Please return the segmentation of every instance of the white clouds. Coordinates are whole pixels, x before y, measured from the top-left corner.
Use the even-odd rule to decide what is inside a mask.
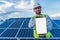
[[[0,13],[5,13],[5,8],[4,7],[0,5]]]
[[[14,7],[17,8],[21,10],[25,10],[26,11],[30,9],[33,9],[34,1],[32,0],[30,0],[30,4],[26,3],[28,2],[21,1],[18,3],[19,4]]]
[[[57,17],[60,17],[60,13],[56,13],[49,16],[55,18]]]
[[[5,22],[6,19],[15,18],[20,18],[21,17],[19,12],[14,12],[12,13],[7,15],[1,16],[0,15],[0,20],[4,20]]]
[[[10,7],[14,4],[12,3],[10,3],[6,1],[1,1],[6,4],[1,6],[4,6],[6,8]]]
[[[20,18],[21,17],[19,12],[15,12],[10,14],[6,16],[8,16],[8,20],[10,18]]]
[[[32,17],[33,15],[31,13],[27,12],[28,13],[24,12],[13,12],[10,14],[6,15],[6,17],[7,19],[12,18],[21,18]]]
[[[50,16],[52,20],[60,20],[60,13],[57,13],[53,14],[48,16]]]
[[[0,5],[0,14],[5,13],[6,13],[6,11],[7,9],[11,10],[13,9],[9,9],[12,5],[15,5],[15,8],[19,10],[16,11],[20,11],[24,12],[24,14],[23,14],[20,12],[15,12],[5,16],[8,18],[15,18],[24,17],[28,16],[29,14],[29,13],[33,13],[33,9],[32,11],[34,3],[34,2],[33,0],[29,1],[32,3],[28,4],[27,2],[21,1],[16,5],[12,3],[5,1],[1,1],[6,4]],[[25,12],[26,12],[27,13],[25,13]],[[21,13],[21,14],[20,15],[20,13]],[[30,15],[30,16],[31,16],[32,15]],[[28,14],[28,15],[27,15],[27,14]]]
[[[15,4],[11,3],[10,3],[6,1],[0,1],[6,4],[0,5],[0,14],[3,13],[7,12],[6,11],[6,9],[7,9],[13,5]]]

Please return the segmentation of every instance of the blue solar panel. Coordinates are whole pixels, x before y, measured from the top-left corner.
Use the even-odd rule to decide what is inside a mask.
[[[12,24],[9,28],[20,28],[21,25],[23,21],[16,21],[16,22]]]
[[[21,28],[28,28],[28,25],[29,21],[25,21],[22,26]]]
[[[0,39],[1,40],[18,40],[16,39]]]
[[[26,18],[26,21],[30,20],[32,18]]]
[[[60,29],[53,29],[51,32],[54,37],[60,37]]]
[[[11,18],[8,20],[19,20],[19,18]]]
[[[11,18],[8,20],[12,20],[21,21],[25,19],[26,18]]]
[[[45,39],[41,38],[43,39],[19,39],[22,40],[59,40],[57,39]]]
[[[5,32],[0,35],[0,37],[15,37],[16,33],[17,33],[18,29],[7,29]]]
[[[60,20],[53,20],[54,22],[60,25]]]
[[[58,27],[52,20],[53,26],[53,28],[58,28]]]
[[[0,28],[7,28],[13,21],[12,19],[11,21],[7,21],[0,25]]]
[[[27,18],[19,18],[19,21],[25,20]]]
[[[0,29],[0,35],[4,30],[6,29]]]
[[[18,33],[17,37],[33,37],[33,29],[20,29],[19,34]]]
[[[52,21],[53,25],[53,26],[57,27],[58,26],[54,23],[58,23],[54,20]]]

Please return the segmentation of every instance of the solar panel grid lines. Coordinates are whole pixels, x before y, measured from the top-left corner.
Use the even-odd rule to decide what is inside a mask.
[[[51,32],[51,38],[55,38],[54,37]]]
[[[7,29],[0,37],[15,37],[16,33],[17,33],[18,29]]]
[[[57,26],[58,27],[60,28],[60,25],[53,21],[51,22],[54,22]]]
[[[28,32],[29,33],[28,36],[29,34],[31,38],[30,29]]]
[[[54,22],[60,25],[60,20],[54,20]]]
[[[34,29],[32,28],[20,28],[23,29]]]
[[[51,32],[54,37],[60,37],[60,29],[53,29]]]
[[[44,39],[40,38],[42,39],[19,39],[22,40],[60,40],[60,39]]]
[[[0,39],[31,39],[36,40],[35,38],[31,37],[23,37],[25,38],[21,37],[19,38],[11,37],[0,37]],[[60,39],[60,37],[53,37],[55,38],[50,38],[47,40],[53,39],[51,40],[55,39],[58,40],[56,39]],[[43,40],[44,39],[46,40],[47,38],[38,38],[37,40],[39,39]]]
[[[25,24],[24,22],[21,29],[25,28],[23,29],[25,29],[29,28],[27,29],[31,29],[28,27],[28,24],[31,18],[26,18]]]
[[[17,33],[15,37],[17,37],[18,34],[23,24],[26,19],[24,19]]]
[[[27,34],[26,30],[22,31],[25,33],[22,33],[22,37],[25,36],[23,37],[27,37],[26,32]],[[28,30],[27,29],[27,31],[28,31]]]
[[[3,31],[0,35],[1,36],[12,24],[16,21],[14,21]]]
[[[60,37],[56,34],[60,34],[56,31],[58,30],[55,30],[55,36],[58,37]]]
[[[54,30],[53,32],[51,32],[53,36],[55,37]],[[53,34],[54,34],[54,35],[53,35]]]
[[[30,29],[29,31],[30,35],[29,33],[30,37],[33,37],[33,29]],[[31,31],[30,32],[30,30],[31,30]]]
[[[24,37],[22,38],[27,37],[33,37],[33,29],[20,29],[19,33],[17,37]]]
[[[52,24],[53,28],[58,28],[56,24],[53,22],[52,21],[53,26]]]
[[[58,36],[55,37],[60,37],[60,29],[57,29],[56,31],[56,35]],[[57,34],[58,34],[59,35],[57,35]]]
[[[6,28],[9,29],[20,29],[18,28]],[[23,29],[34,29],[32,28],[20,28]],[[1,29],[7,29],[5,28],[0,28]]]
[[[17,21],[8,28],[18,28],[19,30],[19,28],[22,23],[22,21]]]
[[[4,30],[6,29],[0,29],[0,35]]]
[[[56,27],[54,28],[52,29],[60,29],[60,28]]]
[[[29,28],[28,25],[29,21],[25,21],[25,23],[23,23],[22,28]]]
[[[11,23],[12,22],[14,21],[7,21],[3,23],[0,25],[0,28],[7,28]]]
[[[18,20],[25,20],[27,18],[21,18]]]
[[[18,28],[6,28],[9,29],[20,29]],[[0,28],[1,29],[7,29],[5,28]]]
[[[16,39],[18,38],[12,37],[0,37],[0,39]]]

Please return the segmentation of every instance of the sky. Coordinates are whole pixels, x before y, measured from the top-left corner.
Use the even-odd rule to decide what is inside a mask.
[[[0,18],[4,19],[9,18],[13,18],[11,17],[15,18],[16,16],[16,18],[25,17],[30,17],[35,15],[33,8],[34,6],[33,5],[37,3],[39,3],[42,7],[42,13],[49,15],[49,16],[53,14],[60,14],[60,0],[0,0]]]
[[[42,1],[40,0],[41,2],[42,7],[43,11],[44,12],[49,15],[51,14],[60,13],[60,0],[47,0],[43,1],[45,0]]]

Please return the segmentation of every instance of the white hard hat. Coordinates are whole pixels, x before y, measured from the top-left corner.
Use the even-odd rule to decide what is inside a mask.
[[[39,7],[41,8],[41,5],[38,3],[37,2],[34,6],[34,8]]]

